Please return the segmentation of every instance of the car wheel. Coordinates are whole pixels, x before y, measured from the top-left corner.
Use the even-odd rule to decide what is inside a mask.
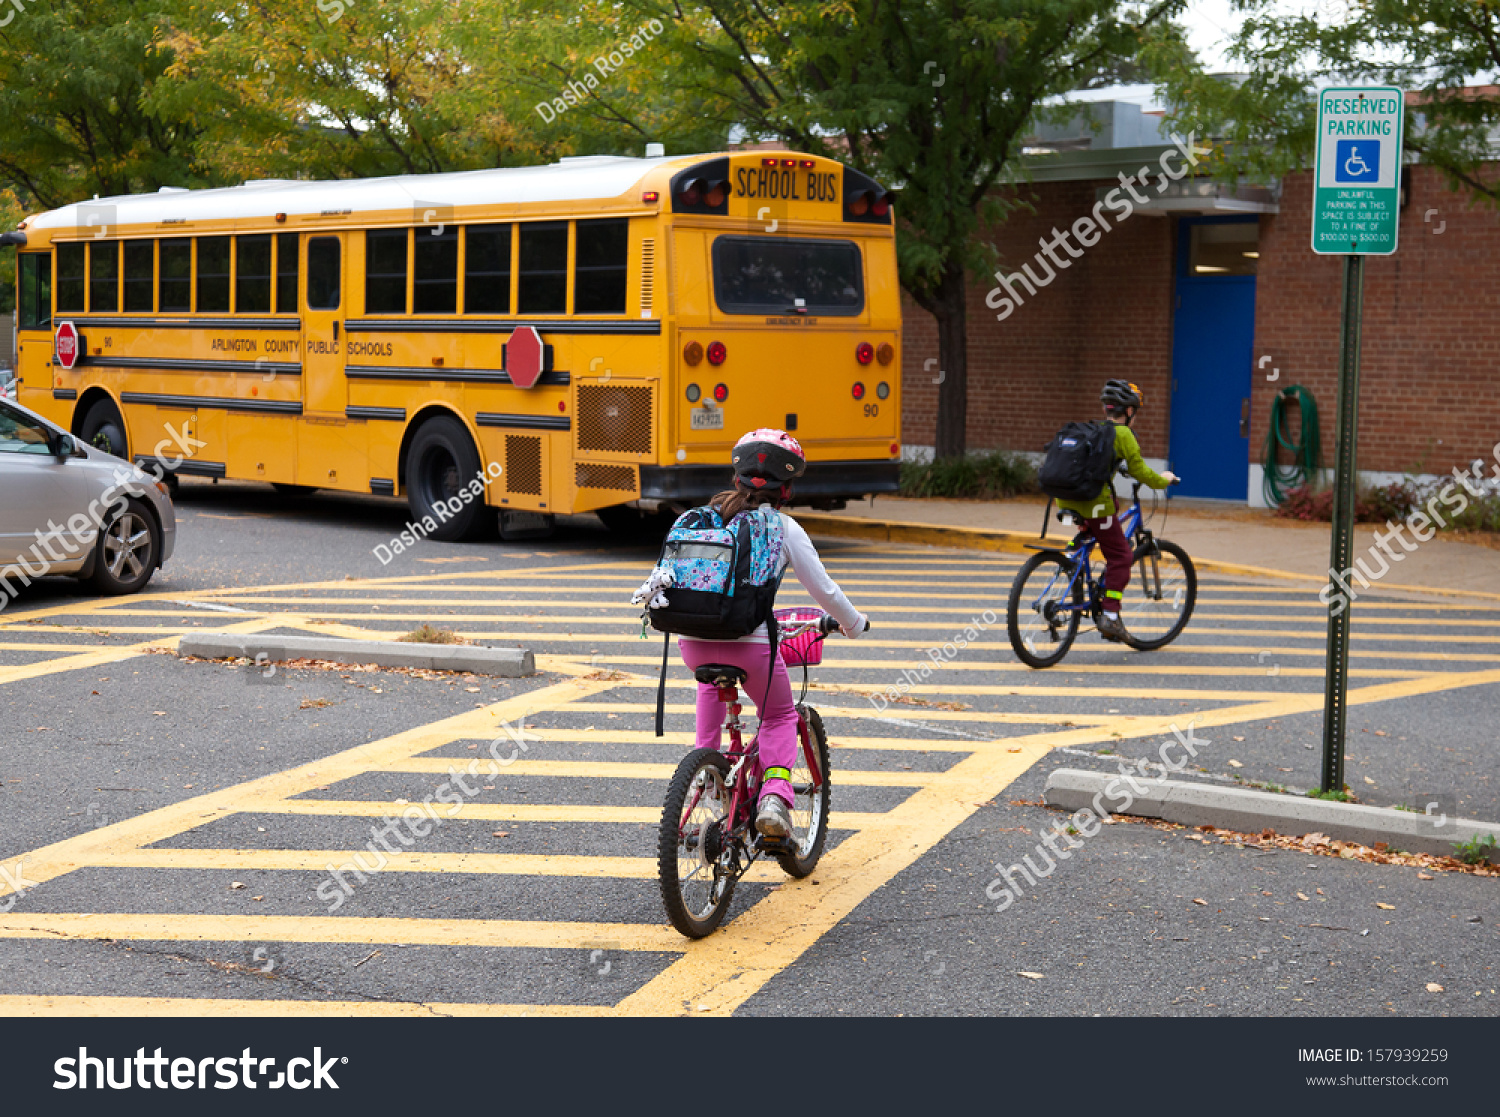
[[[426,534],[431,538],[448,541],[478,538],[495,528],[497,521],[495,510],[487,507],[483,495],[466,499],[460,495],[480,473],[479,455],[467,431],[461,423],[451,417],[438,417],[426,421],[414,436],[408,452],[406,479],[410,511],[414,522],[419,523],[428,518],[437,526]]]
[[[116,595],[137,592],[149,581],[159,562],[160,550],[160,537],[155,521],[145,505],[138,500],[130,499],[123,508],[118,509],[99,533],[92,583],[102,593]]]
[[[128,458],[128,448],[123,420],[114,404],[108,400],[100,400],[91,407],[84,417],[79,433],[83,442],[112,455],[124,459]]]

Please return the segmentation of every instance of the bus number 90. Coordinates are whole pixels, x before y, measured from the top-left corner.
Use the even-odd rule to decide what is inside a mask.
[[[866,403],[864,406],[864,416],[870,418],[877,417],[879,413],[879,405],[875,403]]]

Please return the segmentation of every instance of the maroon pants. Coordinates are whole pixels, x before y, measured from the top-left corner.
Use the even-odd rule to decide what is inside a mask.
[[[1103,580],[1106,594],[1105,611],[1113,612],[1118,610],[1124,589],[1129,585],[1132,563],[1132,548],[1120,524],[1118,515],[1100,518],[1087,519],[1083,521],[1083,529],[1093,536],[1105,558],[1106,568]]]

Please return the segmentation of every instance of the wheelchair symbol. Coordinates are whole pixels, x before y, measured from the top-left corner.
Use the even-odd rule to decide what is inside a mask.
[[[1355,141],[1345,140],[1338,143],[1336,151],[1335,182],[1373,182],[1379,179],[1380,143],[1374,140]]]
[[[1359,156],[1357,149],[1351,149],[1351,154],[1345,165],[1345,172],[1352,177],[1360,177],[1368,174],[1370,169]]]

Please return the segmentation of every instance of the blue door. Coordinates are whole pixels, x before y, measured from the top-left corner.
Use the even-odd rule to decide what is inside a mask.
[[[1184,479],[1173,491],[1176,495],[1245,501],[1248,494],[1249,436],[1249,403],[1253,369],[1254,320],[1259,218],[1183,218],[1180,223],[1175,306],[1169,446],[1171,469]]]

